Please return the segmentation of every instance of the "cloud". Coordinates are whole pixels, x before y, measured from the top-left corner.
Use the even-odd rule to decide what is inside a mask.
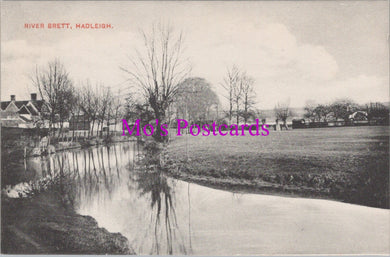
[[[335,59],[323,46],[300,43],[284,24],[276,23],[247,23],[243,22],[231,23],[222,31],[220,31],[224,25],[217,22],[207,28],[207,34],[202,30],[194,35],[191,42],[197,39],[199,43],[190,45],[191,56],[195,64],[194,73],[205,77],[217,86],[217,90],[222,94],[222,88],[218,85],[225,75],[227,66],[235,64],[245,70],[255,78],[255,84],[259,102],[259,106],[270,108],[272,99],[272,105],[279,100],[294,96],[299,99],[301,93],[314,85],[323,84],[336,78],[339,68]],[[199,41],[200,37],[205,39]]]
[[[58,58],[62,61],[76,84],[89,79],[93,82],[103,83],[109,86],[117,84],[124,80],[123,74],[119,71],[119,65],[126,60],[126,53],[132,49],[132,33],[127,33],[119,32],[117,33],[111,33],[109,38],[106,34],[100,33],[96,33],[92,35],[87,33],[81,33],[72,37],[68,37],[60,40],[55,44],[30,44],[25,40],[15,40],[7,41],[2,44],[2,75],[1,79],[2,85],[2,99],[8,99],[10,94],[16,94],[19,99],[28,97],[29,93],[36,90],[33,86],[29,77],[33,74],[36,66],[40,67],[45,66],[48,62]]]
[[[359,76],[335,82],[329,87],[328,91],[335,91],[340,96],[347,96],[356,101],[362,103],[366,103],[372,101],[382,101],[384,102],[389,101],[389,88],[388,86],[389,82],[388,78],[384,77],[371,76],[363,75],[359,75]]]
[[[296,55],[294,59],[296,63],[296,68],[299,73],[302,77],[302,79],[311,80],[329,80],[335,77],[338,71],[338,66],[336,60],[321,46],[304,45],[297,48]]]
[[[227,29],[220,32],[222,24],[214,24],[214,29],[208,28],[207,35],[195,35],[198,44],[191,45],[194,49],[194,53],[193,57],[196,61],[204,66],[210,61],[213,63],[214,68],[229,63],[235,63],[252,72],[255,76],[266,77],[292,72],[297,76],[307,79],[330,79],[334,77],[338,70],[337,61],[321,46],[315,46],[307,44],[298,44],[294,35],[283,24],[274,24],[258,25],[251,23],[245,24],[240,23],[236,24],[231,24]],[[205,40],[198,40],[205,37]]]
[[[29,46],[25,40],[14,40],[12,41],[8,41],[3,44],[2,45],[2,57],[5,62],[11,61],[9,62],[11,62],[15,60],[27,58],[28,59],[34,59],[39,57],[39,54],[41,50],[39,47]]]
[[[259,108],[273,108],[276,102],[291,98],[291,106],[303,106],[307,99],[314,99],[320,101],[330,101],[338,97],[349,97],[360,102],[386,100],[388,93],[388,78],[362,74],[342,78],[337,61],[329,52],[325,46],[302,42],[283,24],[250,19],[230,19],[225,18],[187,23],[186,46],[186,54],[194,65],[192,75],[203,77],[213,84],[222,101],[224,92],[219,85],[226,73],[227,67],[236,64],[254,78]],[[34,44],[27,40],[23,39],[2,42],[2,99],[8,99],[8,94],[14,94],[28,96],[26,89],[33,90],[28,75],[34,71],[35,65],[44,65],[56,57],[60,57],[76,83],[88,78],[93,82],[101,82],[108,86],[117,85],[126,79],[125,74],[118,67],[127,63],[127,55],[134,54],[134,47],[141,47],[140,38],[135,29],[94,32],[79,31],[60,36],[59,40],[49,43],[42,38],[41,42]]]

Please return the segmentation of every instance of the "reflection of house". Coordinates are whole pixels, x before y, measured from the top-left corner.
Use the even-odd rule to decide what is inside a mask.
[[[35,121],[39,120],[41,117],[42,108],[44,104],[43,100],[37,100],[37,94],[33,93],[30,100],[16,101],[15,95],[11,95],[10,101],[1,101],[1,109],[0,114],[2,126],[11,127],[33,127]]]

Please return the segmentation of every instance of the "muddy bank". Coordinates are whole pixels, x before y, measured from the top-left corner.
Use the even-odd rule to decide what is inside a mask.
[[[9,198],[2,195],[2,217],[1,252],[7,254],[97,254],[134,254],[127,239],[119,233],[110,233],[106,229],[98,227],[97,223],[92,217],[79,215],[70,207],[65,202],[70,200],[50,192],[45,192],[33,197],[23,198]]]

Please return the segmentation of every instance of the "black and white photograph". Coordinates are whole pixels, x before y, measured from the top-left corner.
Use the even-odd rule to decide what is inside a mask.
[[[1,0],[1,9],[1,254],[153,255],[237,256],[282,255],[390,255],[389,144],[389,2],[356,0],[344,1],[99,1],[19,1]]]

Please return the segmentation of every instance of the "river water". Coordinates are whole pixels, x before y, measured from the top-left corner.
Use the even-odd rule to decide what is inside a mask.
[[[389,253],[390,210],[341,203],[334,201],[274,196],[270,195],[235,193],[211,188],[170,178],[152,170],[141,170],[136,162],[142,152],[137,144],[128,142],[107,147],[103,146],[82,150],[73,150],[44,157],[30,158],[25,162],[21,172],[26,174],[26,180],[35,180],[53,176],[59,172],[66,172],[71,176],[75,187],[74,209],[82,215],[89,215],[96,219],[99,225],[111,232],[119,232],[129,239],[131,247],[139,254],[247,255],[272,254],[316,254]],[[9,196],[16,197],[21,184],[7,186]]]

